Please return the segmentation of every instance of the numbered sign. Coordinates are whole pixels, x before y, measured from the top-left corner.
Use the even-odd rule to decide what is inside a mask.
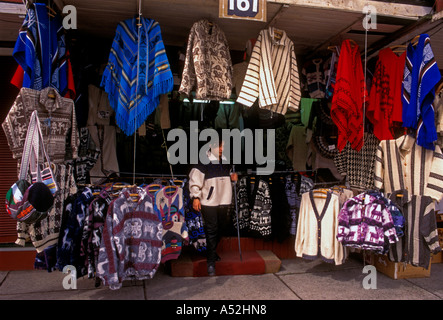
[[[259,21],[266,22],[266,0],[220,0],[219,11],[219,17],[224,18],[244,19],[249,20]]]

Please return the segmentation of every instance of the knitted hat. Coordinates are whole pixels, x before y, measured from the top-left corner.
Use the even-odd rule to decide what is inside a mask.
[[[19,180],[9,189],[6,195],[6,208],[8,213],[12,218],[22,222],[29,223],[29,224],[37,222],[47,216],[47,211],[49,211],[53,204],[54,198],[49,188],[43,182],[37,182],[31,185],[25,180]]]

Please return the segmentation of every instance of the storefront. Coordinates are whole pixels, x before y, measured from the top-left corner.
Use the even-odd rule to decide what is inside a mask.
[[[56,226],[49,239],[28,225],[19,226],[5,211],[0,216],[0,267],[6,269],[32,269],[37,259],[53,254],[62,270],[65,261],[60,253],[87,259],[80,251],[94,244],[87,241],[75,252],[64,249],[63,234],[81,246],[80,228],[87,234],[89,209],[81,211],[73,218],[71,206],[89,207],[101,200],[106,207],[129,186],[152,196],[152,211],[167,220],[162,212],[168,212],[182,228],[174,234],[174,248],[186,238],[189,249],[204,253],[206,241],[199,213],[192,210],[188,176],[197,153],[207,141],[193,135],[194,129],[226,129],[251,132],[251,139],[230,147],[233,159],[242,154],[234,166],[239,176],[228,211],[229,223],[220,246],[236,250],[238,235],[244,250],[269,250],[279,258],[322,258],[330,263],[342,264],[347,256],[344,247],[364,249],[343,234],[346,222],[338,218],[344,204],[358,196],[380,199],[375,189],[391,194],[410,186],[415,197],[432,197],[429,211],[418,213],[435,215],[430,233],[437,230],[437,203],[443,193],[441,135],[437,104],[417,116],[420,120],[403,125],[402,110],[407,103],[402,98],[405,87],[409,98],[418,93],[405,84],[410,81],[405,72],[407,45],[417,43],[424,48],[430,39],[433,56],[429,65],[429,91],[433,99],[440,94],[443,59],[442,1],[309,1],[287,0],[266,1],[266,13],[254,20],[253,8],[260,8],[261,1],[182,0],[172,1],[59,1],[42,4],[50,28],[29,27],[28,36],[18,30],[36,4],[28,3],[28,10],[21,0],[0,2],[2,54],[2,94],[1,120],[9,119],[0,134],[0,197],[4,199],[10,187],[17,179],[17,161],[24,150],[13,146],[13,141],[24,139],[20,115],[11,106],[29,104],[28,92],[19,91],[24,86],[43,93],[45,81],[57,89],[57,96],[71,112],[60,117],[70,129],[61,137],[64,154],[50,152],[56,165],[63,193],[52,210]],[[408,160],[403,171],[388,162],[389,142],[404,137],[414,137],[417,155]],[[306,226],[315,222],[315,235],[322,230],[336,230],[331,234],[337,251],[327,253],[304,246],[303,240],[315,236]],[[40,82],[29,76],[34,70],[33,62],[52,50],[59,60],[51,63],[41,62]],[[405,176],[414,172],[418,157],[429,160],[419,183]],[[183,158],[170,132],[184,132],[187,152]],[[172,199],[178,203],[164,207],[155,202],[159,192]],[[40,45],[41,54],[29,61],[29,45]],[[39,41],[29,36],[52,30],[54,38],[40,36]],[[236,5],[239,12],[252,11],[243,17],[232,17]],[[174,162],[167,155],[172,149],[182,161]],[[381,248],[365,243],[365,250],[383,252]],[[221,17],[224,4],[229,7],[231,17]],[[45,80],[44,65],[56,76]],[[255,150],[261,142],[264,148],[261,159]],[[101,196],[103,190],[114,194],[110,199]],[[180,247],[174,254],[162,260],[177,259]],[[131,100],[131,88],[136,88],[137,99]],[[270,164],[271,171],[263,173],[263,164]],[[392,242],[399,242],[392,227]],[[57,19],[59,33],[50,21]],[[90,254],[98,253],[100,240]],[[48,149],[58,144],[46,140]],[[332,220],[320,223],[324,214]],[[80,226],[71,224],[81,216]],[[315,215],[317,205],[325,210]],[[273,42],[279,49],[267,49]],[[19,50],[23,58],[18,68]],[[191,137],[198,139],[194,149]]]

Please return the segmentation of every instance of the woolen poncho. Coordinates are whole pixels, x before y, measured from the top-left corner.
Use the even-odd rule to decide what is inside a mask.
[[[394,53],[391,48],[386,48],[380,51],[372,83],[370,94],[370,99],[366,114],[368,118],[374,126],[374,133],[378,140],[390,140],[395,138],[394,130],[394,126],[399,126],[402,121],[402,112],[403,108],[401,98],[401,94],[403,75],[405,65],[406,51],[399,56]]]
[[[403,126],[417,130],[417,144],[427,149],[434,150],[434,143],[437,139],[437,135],[435,125],[435,118],[434,109],[432,105],[435,95],[435,87],[441,78],[441,75],[432,51],[430,43],[430,37],[426,34],[421,34],[418,42],[415,48],[410,42],[407,49],[406,64],[405,63],[402,92],[403,112]]]
[[[116,114],[116,123],[123,131],[128,136],[132,135],[155,109],[159,104],[160,96],[173,90],[173,79],[165,49],[162,39],[160,26],[156,21],[141,17],[141,27],[137,27],[137,21],[135,17],[119,23],[110,52],[108,63],[103,74],[101,85],[108,94],[109,101]]]
[[[342,151],[348,140],[352,149],[359,151],[363,145],[363,103],[364,97],[368,97],[365,88],[364,81],[365,81],[362,67],[361,58],[358,45],[353,46],[349,40],[344,40],[341,47],[335,86],[331,109],[331,116],[339,131],[338,138],[337,148]]]

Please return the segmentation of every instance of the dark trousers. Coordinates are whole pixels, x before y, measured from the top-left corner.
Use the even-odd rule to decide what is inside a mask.
[[[228,224],[228,206],[219,206],[215,207],[209,206],[202,206],[201,211],[206,239],[207,257],[207,264],[215,264],[216,258],[216,249],[219,242],[223,233],[226,229]]]

